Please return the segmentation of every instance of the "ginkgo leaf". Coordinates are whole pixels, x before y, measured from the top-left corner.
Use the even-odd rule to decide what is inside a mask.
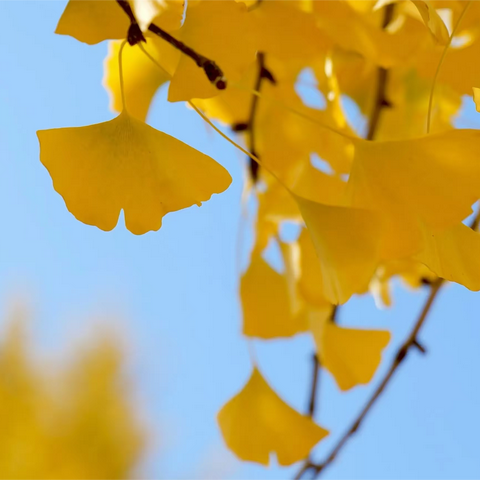
[[[412,2],[417,8],[425,24],[429,29],[433,36],[439,44],[444,45],[448,42],[450,36],[448,30],[443,21],[432,4],[430,0],[412,0]]]
[[[390,335],[388,331],[347,328],[338,326],[330,320],[326,320],[322,317],[318,318],[310,317],[310,326],[320,360],[322,366],[332,374],[340,389],[344,391],[359,385],[369,383],[381,362],[383,349],[387,346],[390,340]]]
[[[453,130],[445,133],[426,136],[409,140],[399,141],[369,142],[362,140],[355,140],[355,157],[347,188],[348,196],[348,204],[354,207],[381,211],[391,218],[413,224],[422,221],[430,228],[441,230],[454,225],[468,216],[472,211],[471,206],[477,200],[480,189],[480,163],[477,158],[480,147],[480,132],[476,130]]]
[[[82,42],[92,45],[107,40],[120,40],[126,38],[130,24],[130,20],[116,0],[69,0],[67,5],[58,23],[55,33],[71,36]],[[153,20],[162,29],[173,30],[180,28],[183,19],[184,9],[184,0],[133,0],[132,5],[135,16],[142,30],[146,30]]]
[[[145,121],[153,98],[159,87],[170,79],[180,58],[180,53],[165,41],[149,37],[144,47],[165,69],[165,73],[143,53],[138,46],[131,47],[125,46],[123,50],[123,69],[125,100],[129,113],[138,120]],[[103,84],[109,93],[111,109],[120,113],[123,109],[123,104],[119,78],[118,56],[121,42],[110,42],[109,47],[109,52],[104,62],[104,73]]]
[[[252,33],[252,27],[245,5],[230,1],[220,1],[216,2],[204,1],[197,4],[189,5],[185,22],[178,32],[177,38],[201,54],[215,61],[224,73],[228,81],[237,81],[255,59],[256,50]],[[221,93],[208,79],[203,70],[197,66],[193,60],[186,55],[182,55],[170,85],[168,99],[173,102],[198,98],[209,98]]]
[[[107,40],[122,39],[126,38],[130,23],[127,16],[115,0],[69,0],[67,5],[58,23],[55,33],[63,35],[68,35],[73,37],[82,42],[92,45]]]
[[[480,291],[480,233],[474,231],[464,224],[460,223],[440,233],[425,231],[424,239],[424,249],[413,258],[421,262],[441,278],[461,284],[471,290],[476,291]]]
[[[242,460],[255,462],[265,465],[269,465],[269,455],[275,452],[279,465],[290,465],[307,457],[311,449],[328,434],[326,430],[314,423],[310,417],[302,415],[285,403],[268,384],[255,367],[248,382],[240,392],[224,405],[218,414],[218,422],[227,446]]]
[[[243,332],[246,336],[267,339],[282,337],[289,337],[301,332],[306,331],[308,327],[304,319],[296,317],[293,306],[293,298],[289,291],[289,286],[286,276],[277,272],[259,255],[254,255],[248,268],[241,280],[240,287],[243,315]]]
[[[300,249],[300,267],[299,290],[301,294],[306,301],[317,309],[321,308],[323,309],[331,307],[331,303],[325,298],[322,273],[317,255],[310,235],[307,229],[303,229],[299,237],[298,242]]]
[[[41,161],[49,171],[55,188],[63,197],[68,209],[78,220],[108,231],[116,226],[120,211],[124,209],[126,226],[132,233],[141,234],[160,228],[165,214],[207,201],[213,193],[222,193],[231,184],[231,178],[227,171],[212,159],[180,141],[137,120],[124,111],[111,121],[89,126],[38,131]]]
[[[319,261],[323,285],[323,294],[330,303],[337,304],[345,303],[354,293],[362,293],[367,290],[369,282],[379,262],[379,253],[383,232],[383,224],[380,216],[373,211],[351,208],[329,206],[307,200],[294,195],[313,242]]]

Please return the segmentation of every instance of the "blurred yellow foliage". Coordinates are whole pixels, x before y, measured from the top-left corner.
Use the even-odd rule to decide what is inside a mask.
[[[21,479],[110,479],[131,478],[146,446],[146,434],[136,414],[128,392],[129,386],[124,374],[122,352],[116,341],[104,335],[70,358],[57,360],[52,371],[50,363],[37,360],[32,354],[32,347],[27,339],[25,322],[19,318],[11,318],[8,323],[0,347],[0,462],[0,478]]]

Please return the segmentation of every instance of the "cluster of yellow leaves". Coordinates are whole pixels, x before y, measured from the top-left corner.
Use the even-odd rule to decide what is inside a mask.
[[[106,337],[78,352],[75,358],[67,359],[67,366],[52,368],[47,361],[39,363],[33,356],[31,347],[26,338],[26,324],[17,318],[10,322],[0,345],[0,418],[2,427],[0,431],[0,477],[12,479],[38,478],[53,479],[77,478],[92,479],[104,478],[113,479],[131,478],[146,446],[146,435],[128,397],[127,385],[122,370],[122,354],[117,344]]]
[[[119,74],[120,41],[125,39],[130,22],[116,1],[70,0],[56,30],[88,44],[111,40],[103,81],[111,97],[111,107],[120,115],[110,122],[84,127],[39,132],[41,159],[52,175],[55,189],[63,196],[69,210],[81,221],[106,230],[113,229],[123,208],[128,229],[137,235],[160,228],[163,215],[208,200],[213,193],[221,193],[230,185],[230,175],[213,160],[145,123],[155,91],[168,82],[168,101],[191,101],[209,117],[225,125],[246,124],[240,138],[248,143],[255,135],[255,152],[261,162],[260,177],[246,186],[257,199],[256,238],[249,266],[241,280],[241,298],[244,316],[243,333],[249,337],[271,339],[309,332],[314,339],[321,365],[331,373],[342,391],[370,381],[378,367],[389,332],[346,328],[332,322],[332,310],[355,295],[370,292],[390,305],[389,281],[398,275],[415,287],[438,276],[461,284],[472,290],[480,290],[480,235],[462,224],[480,195],[480,131],[454,129],[452,121],[461,104],[461,96],[474,94],[478,106],[480,79],[480,5],[473,1],[464,19],[466,2],[437,0],[231,1],[131,0],[130,5],[147,40],[145,48],[156,64],[137,46],[126,46],[123,55],[123,84]],[[326,432],[282,402],[255,369],[246,387],[220,411],[219,421],[227,443],[242,459],[268,463],[269,452],[275,452],[280,463],[289,464],[305,457]],[[228,80],[228,89],[218,91],[192,59],[147,30],[151,20],[194,51],[217,62]],[[367,140],[348,121],[343,101],[347,96],[368,119],[381,107],[373,141]],[[324,109],[309,107],[297,92],[299,75],[307,69],[315,74],[317,84],[309,86],[326,99]],[[273,81],[264,81],[256,105],[254,131],[249,123],[254,88],[259,74],[259,51]],[[283,269],[279,273],[263,257],[272,241],[280,247]],[[285,244],[279,237],[284,222],[298,223],[302,231],[297,240]],[[432,133],[424,134],[430,100]],[[319,169],[312,159],[317,155],[328,168]],[[448,54],[438,78],[436,73],[448,47]],[[376,95],[383,77],[384,87],[380,100]],[[435,79],[435,96],[430,97]]]

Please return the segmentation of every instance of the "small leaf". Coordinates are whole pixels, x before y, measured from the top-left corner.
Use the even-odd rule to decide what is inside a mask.
[[[311,449],[321,440],[328,435],[328,431],[319,426],[308,417],[300,414],[283,401],[268,384],[255,367],[248,382],[243,389],[226,404],[220,411],[218,415],[218,422],[227,446],[242,460],[256,462],[268,466],[270,453],[275,452],[280,466],[290,465],[307,457]]]
[[[373,377],[381,361],[382,350],[386,347],[390,339],[390,333],[387,331],[346,328],[338,326],[329,320],[325,321],[324,316],[318,319],[310,317],[310,325],[322,366],[332,374],[341,390],[348,390],[360,384],[368,384]]]
[[[380,216],[372,211],[342,207],[333,207],[314,202],[295,196],[297,202],[314,245],[319,261],[323,285],[323,294],[330,303],[337,304],[344,304],[354,293],[362,293],[366,291],[370,280],[379,262],[379,248],[383,233],[383,224]]]

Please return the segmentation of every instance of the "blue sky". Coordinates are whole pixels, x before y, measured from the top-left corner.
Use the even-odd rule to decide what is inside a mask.
[[[114,231],[106,233],[76,221],[53,188],[48,173],[40,163],[36,129],[93,124],[113,118],[101,82],[106,43],[91,47],[52,33],[64,7],[64,1],[0,1],[1,34],[0,117],[0,213],[2,221],[0,240],[0,292],[3,311],[13,295],[24,294],[35,312],[34,337],[45,352],[63,349],[89,329],[88,318],[113,318],[130,345],[129,363],[137,389],[134,394],[158,439],[138,473],[149,478],[204,478],[271,479],[290,478],[297,468],[283,469],[240,463],[225,449],[215,421],[216,412],[245,382],[251,369],[246,342],[240,334],[241,316],[237,295],[238,277],[235,257],[242,182],[241,155],[204,125],[198,116],[181,104],[168,104],[164,89],[157,95],[149,123],[212,156],[229,170],[234,180],[229,190],[201,206],[168,215],[160,231],[137,237],[125,230],[122,218]],[[324,478],[480,478],[479,434],[480,296],[459,286],[449,284],[439,298],[420,337],[429,354],[412,353],[364,425],[325,474]],[[306,409],[312,342],[306,335],[288,341],[254,342],[260,366],[269,381],[290,405],[302,410]],[[428,291],[411,292],[399,286],[395,290],[395,309],[377,311],[371,298],[356,298],[340,311],[341,324],[391,328],[395,339],[386,353],[383,369],[408,331]],[[321,375],[318,421],[333,433],[318,446],[315,457],[322,458],[358,411],[374,385],[341,394],[328,374]],[[477,125],[472,106],[468,104],[462,124]]]

